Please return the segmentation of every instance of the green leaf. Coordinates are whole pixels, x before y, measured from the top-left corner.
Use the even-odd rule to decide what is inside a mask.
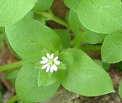
[[[59,66],[58,65],[59,70],[53,75],[56,75],[57,79],[58,82],[59,80],[60,84],[64,78],[65,80],[65,77],[67,72],[66,65],[65,64],[61,62]]]
[[[94,61],[82,51],[77,49],[68,49],[64,51],[60,54],[60,60],[65,63],[67,67],[67,71],[66,78],[62,81],[62,85],[68,90],[76,93],[81,95],[88,96],[95,96],[102,95],[113,92],[113,89],[112,82],[109,76],[104,70],[101,66],[97,65]]]
[[[2,103],[2,94],[0,89],[0,103]]]
[[[66,72],[66,66],[61,62],[59,66],[58,67],[58,71],[52,73],[48,73],[44,70],[40,70],[38,76],[38,86],[41,87],[48,86],[55,83],[61,83],[61,81],[65,78],[67,70]]]
[[[64,0],[65,5],[69,8],[75,10],[77,10],[78,4],[79,4],[81,0]]]
[[[122,59],[122,33],[118,32],[114,33],[113,33],[109,35],[108,35],[103,43],[101,50],[102,57],[102,61],[108,63],[113,63],[120,62]]]
[[[107,35],[103,34],[105,35],[91,31],[83,27],[79,20],[79,19],[76,12],[72,10],[71,10],[69,14],[69,16],[68,21],[70,26],[74,33],[75,33],[77,39],[78,38],[79,40],[80,41],[81,41],[92,44],[96,44],[102,42]],[[79,41],[77,40],[75,40],[77,41]]]
[[[120,0],[81,0],[80,4],[79,5],[77,13],[79,17],[80,21],[85,28],[86,26],[86,28],[98,33],[108,34],[109,33],[117,31],[122,30],[122,5]]]
[[[48,86],[56,82],[57,82],[57,78],[56,75],[52,74],[50,77],[49,74],[44,70],[40,70],[38,76],[38,86],[41,87]]]
[[[1,49],[3,42],[4,38],[4,34],[0,34],[0,49]]]
[[[33,19],[34,17],[34,13],[35,12],[31,11],[23,18],[29,18]]]
[[[15,79],[16,78],[19,71],[20,70],[10,70],[4,74],[4,78],[9,79]]]
[[[105,35],[99,33],[93,32],[89,30],[84,28],[83,30],[82,37],[81,37],[83,42],[90,43],[91,44],[95,44],[99,43],[103,41],[107,35],[103,34]]]
[[[36,102],[32,102],[20,101],[16,102],[19,103],[34,103]],[[42,103],[44,102],[40,102],[38,103]]]
[[[19,99],[24,100],[22,101],[33,102],[37,102],[42,101],[52,96],[57,90],[59,86],[59,83],[53,84],[52,85],[40,88],[38,86],[38,78],[39,68],[36,68],[36,66],[32,64],[25,63],[25,64],[21,69],[17,77],[16,82],[16,91]]]
[[[122,71],[122,61],[116,64],[116,69],[120,69],[118,70]]]
[[[22,19],[34,6],[37,1],[38,0],[1,0],[0,3],[0,26],[3,26],[13,24],[18,21]]]
[[[6,103],[15,103],[18,99],[17,95],[15,95],[8,100],[7,101]]]
[[[3,34],[4,32],[4,28],[2,27],[0,27],[0,34]]]
[[[60,40],[57,34],[52,30],[43,24],[38,21],[36,21],[30,18],[26,18],[13,25],[9,26],[8,25],[5,29],[8,40],[11,46],[16,53],[23,59],[30,62],[39,62],[39,59],[40,61],[42,55],[41,52],[45,49],[51,51],[49,52],[54,52],[60,49]]]
[[[70,28],[75,32],[79,32],[77,31],[81,32],[82,26],[80,22],[76,12],[74,10],[70,10],[69,14],[68,21]]]
[[[122,99],[122,80],[119,85],[119,94]]]
[[[4,37],[4,28],[0,28],[0,50],[1,48],[3,43]]]
[[[63,50],[64,49],[71,47],[70,46],[70,40],[71,42],[70,34],[68,30],[54,29],[54,30],[59,36],[61,40]]]
[[[41,11],[41,12],[46,10],[50,8],[54,0],[38,0],[38,1],[33,9],[35,10],[33,11]]]
[[[110,64],[103,63],[101,60],[96,59],[93,61],[102,67],[106,70],[110,68]]]
[[[75,36],[74,40],[73,41],[73,42],[75,46],[79,46],[81,41],[82,41],[81,34],[81,30],[82,26],[77,16],[77,14],[74,10],[70,10],[68,20],[69,25],[73,32]]]

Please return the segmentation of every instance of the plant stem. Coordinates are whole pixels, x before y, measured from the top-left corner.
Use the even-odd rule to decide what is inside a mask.
[[[82,46],[81,49],[85,51],[88,50],[101,50],[101,45],[88,45],[86,46]]]
[[[18,99],[17,95],[14,96],[7,101],[6,103],[15,103]]]
[[[68,28],[69,28],[69,26],[67,22],[54,15],[51,11],[51,13],[49,12],[36,12],[39,14],[47,18],[49,19],[47,20],[52,20]]]
[[[0,66],[0,72],[7,71],[5,70],[10,70],[16,68],[21,67],[23,63],[23,61],[19,61],[17,62],[11,63]]]

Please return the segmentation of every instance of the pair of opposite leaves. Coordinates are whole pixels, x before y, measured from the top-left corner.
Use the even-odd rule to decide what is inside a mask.
[[[121,54],[122,48],[122,38],[121,40],[122,35],[121,31],[122,31],[122,11],[122,7],[121,0],[104,0],[106,1],[100,0],[75,0],[75,3],[74,0],[64,0],[65,4],[71,9],[71,12],[70,14],[74,14],[72,12],[74,11],[76,12],[75,18],[77,17],[76,15],[78,15],[77,21],[79,22],[80,26],[82,24],[86,28],[91,30],[90,33],[90,35],[89,34],[87,35],[86,34],[88,30],[87,29],[85,35],[83,32],[83,37],[82,35],[81,39],[84,39],[84,41],[90,43],[94,43],[99,42],[105,38],[105,39],[102,46],[101,50],[102,58],[103,62],[110,63],[116,63],[121,61],[122,59],[122,52]],[[92,39],[87,39],[91,36],[92,34]],[[74,22],[72,21],[74,20],[70,20],[69,24],[70,23]],[[97,40],[95,40],[96,34],[97,36]],[[84,38],[84,36],[90,36],[89,37],[86,37]],[[76,28],[74,27],[72,28],[74,29]],[[79,27],[79,25],[76,26]],[[71,19],[71,15],[70,16]],[[79,17],[79,21],[78,20]],[[81,23],[80,25],[80,21]],[[72,25],[70,26],[72,27]],[[105,35],[106,34],[108,35]]]
[[[67,73],[64,79],[59,83],[53,84],[49,86],[40,88],[39,86],[38,88],[38,72],[35,68],[35,64],[40,61],[41,57],[43,56],[41,53],[43,49],[47,49],[51,51],[52,52],[54,52],[61,49],[60,47],[62,47],[59,45],[64,45],[64,43],[61,44],[59,36],[52,30],[43,24],[30,18],[26,18],[13,25],[5,27],[6,34],[10,44],[14,51],[22,58],[28,62],[31,62],[32,64],[28,63],[24,64],[17,77],[16,84],[16,89],[18,97],[23,100],[33,102],[37,102],[41,100],[43,101],[51,96],[55,93],[61,83],[66,89],[67,89],[71,91],[82,95],[91,96],[101,95],[108,93],[113,92],[113,90],[112,83],[108,74],[99,66],[92,61],[83,51],[76,49],[67,49],[62,51],[59,55],[59,59],[65,64],[66,64],[68,72]],[[62,40],[63,42],[63,37]]]

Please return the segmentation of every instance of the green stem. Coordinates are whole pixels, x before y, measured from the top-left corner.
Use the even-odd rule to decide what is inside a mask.
[[[23,61],[19,61],[17,62],[11,63],[0,66],[0,72],[7,71],[5,70],[10,70],[16,68],[21,67],[23,63]]]
[[[82,46],[81,49],[85,51],[88,50],[101,50],[101,45],[88,45],[86,46]]]
[[[67,22],[54,15],[51,11],[51,13],[49,12],[50,13],[46,12],[36,12],[39,14],[49,19],[50,20],[52,20],[68,28],[69,28],[69,26]]]
[[[18,99],[17,95],[14,96],[7,101],[6,103],[15,103]]]

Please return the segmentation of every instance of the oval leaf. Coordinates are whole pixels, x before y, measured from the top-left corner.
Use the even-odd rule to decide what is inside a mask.
[[[75,32],[77,38],[79,38],[79,40],[84,42],[92,44],[96,44],[102,42],[107,35],[104,34],[103,36],[103,34],[94,32],[83,27],[80,22],[76,12],[73,10],[71,10],[69,14],[69,16],[68,21],[70,26],[73,31],[74,32]],[[77,43],[77,40],[76,41]]]
[[[59,35],[61,42],[63,50],[64,49],[69,48],[71,43],[70,32],[68,30],[58,29],[54,29],[54,31]]]
[[[55,83],[61,83],[61,81],[65,78],[66,72],[65,68],[67,68],[61,63],[58,68],[60,69],[52,74],[45,72],[45,70],[40,70],[38,76],[38,86],[41,87],[48,86]]]
[[[40,70],[38,74],[38,87],[50,86],[50,85],[55,83],[56,82],[57,82],[56,74],[55,76],[54,73],[52,75],[48,73],[44,70]]]
[[[113,63],[120,62],[122,59],[122,33],[118,32],[117,33],[113,33],[107,36],[104,42],[103,43],[101,50],[102,58],[103,62],[109,63]]]
[[[76,11],[79,3],[80,3],[81,0],[64,0],[64,2],[67,7]]]
[[[34,6],[37,1],[38,0],[1,0],[0,3],[0,26],[4,26],[6,25],[13,24],[18,21],[22,19]]]
[[[52,96],[57,90],[59,86],[59,84],[58,83],[50,85],[51,86],[48,86],[41,88],[38,87],[38,74],[39,70],[32,64],[26,64],[21,68],[16,80],[16,91],[19,98],[20,99],[24,101],[33,102],[37,102],[42,101]]]
[[[38,1],[35,6],[34,9],[34,11],[44,11],[50,8],[54,0],[38,0]]]
[[[122,80],[119,85],[119,94],[122,99]]]
[[[4,40],[4,33],[1,27],[0,30],[0,51]]]
[[[57,34],[52,30],[43,24],[30,18],[26,18],[13,25],[9,26],[8,26],[5,28],[6,34],[10,44],[15,52],[23,59],[28,61],[31,62],[39,62],[39,59],[40,61],[42,55],[41,52],[45,49],[51,51],[49,52],[54,52],[58,50],[59,50],[60,46],[60,40]]]
[[[80,33],[82,26],[80,22],[77,14],[74,10],[70,10],[68,18],[68,22],[70,27],[74,32],[78,32],[79,31]]]
[[[80,4],[79,5],[78,10],[77,12],[80,20],[83,26],[89,29],[98,33],[102,33],[106,34],[117,31],[122,30],[122,9],[121,0],[81,0]]]
[[[60,59],[65,63],[67,67],[67,71],[66,78],[62,81],[62,85],[67,89],[70,91],[74,92],[81,95],[88,96],[94,96],[103,95],[114,91],[113,90],[112,82],[109,76],[103,69],[103,68],[98,65],[94,62],[93,62],[91,58],[86,55],[83,51],[76,49],[69,49],[65,51],[63,51],[60,55]]]

